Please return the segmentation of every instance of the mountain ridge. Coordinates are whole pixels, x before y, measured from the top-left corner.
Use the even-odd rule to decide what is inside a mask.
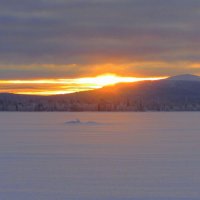
[[[200,76],[189,74],[182,74],[180,75],[172,76],[166,79],[171,80],[176,80],[177,82],[177,80],[181,81],[179,80],[184,81],[200,81]]]
[[[199,76],[189,75],[180,75],[165,79],[154,81],[145,81],[130,83],[122,83],[94,90],[70,94],[50,96],[35,96],[11,94],[0,94],[0,110],[3,111],[200,111],[200,81],[198,80]]]

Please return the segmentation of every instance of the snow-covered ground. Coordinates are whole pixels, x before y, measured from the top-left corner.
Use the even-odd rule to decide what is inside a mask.
[[[200,200],[200,113],[195,112],[193,113],[0,113],[0,200]]]

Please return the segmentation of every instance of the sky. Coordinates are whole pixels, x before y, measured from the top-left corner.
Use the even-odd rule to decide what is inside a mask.
[[[104,74],[114,74],[125,77],[158,77],[189,73],[200,75],[200,0],[83,0],[0,0],[0,80],[73,79],[98,76]],[[30,86],[3,83],[5,85],[0,84],[1,91],[17,91],[18,87],[26,89],[30,89],[34,85]]]

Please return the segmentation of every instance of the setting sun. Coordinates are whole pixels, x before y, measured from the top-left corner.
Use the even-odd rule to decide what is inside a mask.
[[[167,77],[146,78],[129,77],[124,77],[118,76],[114,74],[105,74],[96,77],[88,78],[83,78],[77,79],[77,83],[78,82],[81,84],[89,84],[87,83],[93,84],[100,88],[109,85],[113,85],[119,83],[123,83],[134,82],[148,80],[157,80],[162,79]]]

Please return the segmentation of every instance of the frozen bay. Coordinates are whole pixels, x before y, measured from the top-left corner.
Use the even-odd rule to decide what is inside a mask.
[[[30,113],[0,112],[0,199],[5,200],[200,200],[200,112],[188,112],[156,113],[151,112],[143,113],[103,113],[88,112],[76,113],[67,113],[63,112],[59,113]]]

